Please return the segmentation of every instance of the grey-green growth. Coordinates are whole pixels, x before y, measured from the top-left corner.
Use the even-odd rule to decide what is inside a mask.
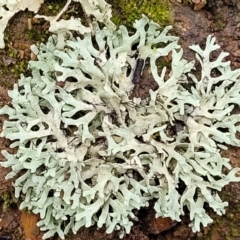
[[[9,121],[5,121],[2,136],[12,140],[12,147],[18,147],[18,151],[15,155],[2,151],[7,160],[1,166],[13,168],[6,178],[11,178],[20,172],[24,172],[15,182],[15,197],[25,196],[20,209],[26,208],[40,214],[41,219],[38,224],[45,233],[43,239],[49,238],[56,233],[63,239],[70,229],[75,233],[83,226],[88,227],[95,224],[100,228],[105,224],[107,233],[120,229],[120,237],[129,232],[135,219],[134,210],[148,206],[150,200],[155,200],[156,217],[169,217],[180,222],[185,206],[189,211],[193,231],[199,231],[201,223],[204,227],[212,221],[204,209],[205,202],[218,214],[224,214],[227,203],[222,201],[216,192],[230,182],[240,180],[235,175],[240,169],[231,169],[228,159],[221,156],[219,151],[227,145],[240,146],[240,140],[235,136],[240,128],[240,114],[232,114],[233,107],[240,104],[240,92],[239,70],[231,71],[229,62],[222,61],[227,54],[223,53],[214,61],[210,61],[210,54],[219,47],[215,42],[215,38],[208,36],[205,51],[198,46],[191,47],[202,67],[201,78],[197,78],[193,75],[194,63],[182,59],[182,49],[177,43],[178,38],[168,35],[169,27],[160,32],[157,24],[144,17],[134,24],[136,31],[132,36],[124,26],[115,31],[100,28],[94,23],[95,36],[87,32],[82,38],[63,35],[52,36],[46,44],[41,44],[39,49],[32,47],[38,57],[38,61],[31,61],[29,65],[32,72],[32,77],[22,77],[9,94],[12,99],[12,107],[6,106],[0,110],[0,114],[9,114]],[[150,61],[150,70],[159,87],[155,90],[150,90],[150,97],[146,99],[130,99],[129,95],[133,87],[132,79],[136,62],[135,55],[137,51],[140,58]],[[172,62],[170,72],[166,77],[166,66],[159,72],[156,61],[172,52]],[[179,132],[168,131],[180,122],[183,127]],[[223,166],[230,170],[226,175],[222,171]],[[128,75],[129,67],[133,70]]]

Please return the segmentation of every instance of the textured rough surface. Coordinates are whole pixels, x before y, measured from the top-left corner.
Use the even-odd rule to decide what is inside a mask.
[[[12,107],[5,106],[0,112],[9,115],[10,121],[5,121],[2,135],[13,141],[12,147],[19,147],[16,155],[3,152],[8,161],[1,164],[6,167],[11,166],[13,171],[7,175],[9,179],[24,169],[23,174],[15,182],[15,194],[17,198],[22,193],[26,196],[20,207],[29,209],[39,214],[42,220],[37,224],[46,232],[43,237],[48,238],[58,233],[61,238],[71,229],[74,233],[83,226],[89,227],[95,224],[100,228],[105,224],[107,233],[120,229],[120,236],[131,231],[132,220],[138,220],[132,211],[148,205],[149,200],[155,199],[156,217],[168,217],[179,222],[185,207],[189,210],[192,230],[200,231],[200,224],[206,225],[212,221],[204,209],[205,202],[217,213],[221,215],[227,203],[222,201],[215,191],[219,191],[231,181],[240,181],[235,175],[237,168],[224,175],[222,167],[231,168],[227,158],[222,158],[219,151],[226,144],[238,146],[239,142],[235,135],[238,130],[239,114],[230,115],[234,107],[239,101],[239,70],[232,71],[228,62],[223,61],[227,53],[222,53],[214,60],[210,60],[210,54],[219,47],[215,42],[215,38],[209,36],[204,50],[197,46],[190,47],[197,53],[196,58],[200,63],[202,68],[201,78],[197,79],[193,74],[194,62],[188,62],[182,58],[182,51],[177,43],[177,37],[167,36],[169,26],[159,33],[157,24],[144,17],[135,23],[136,32],[130,36],[123,25],[115,32],[99,29],[97,24],[93,24],[95,37],[88,33],[82,38],[69,38],[63,42],[61,35],[51,37],[46,45],[42,44],[39,49],[32,47],[33,52],[38,55],[38,61],[29,62],[33,77],[22,77],[9,94],[12,99]],[[135,98],[131,99],[129,94],[134,87],[132,81],[137,57],[150,64],[149,69],[158,86],[150,91],[150,96],[143,100]],[[159,70],[155,62],[167,55],[172,52],[172,60],[170,72],[166,75],[166,67]],[[182,125],[179,131],[176,121]],[[60,228],[64,221],[65,229]]]
[[[238,228],[234,230],[234,223],[237,227],[239,216],[237,213],[238,209],[238,205],[235,201],[236,197],[234,197],[235,193],[239,188],[239,183],[233,183],[229,186],[224,188],[224,190],[221,194],[221,198],[230,202],[230,205],[227,209],[227,214],[222,217],[220,216],[213,218],[216,223],[211,225],[206,228],[202,228],[202,233],[196,236],[197,239],[203,239],[208,238],[216,240],[216,234],[211,237],[212,229],[216,229],[212,232],[218,232],[218,239],[238,239],[237,234]],[[232,32],[222,31],[216,30],[215,34],[217,36],[217,40],[220,45],[223,45],[224,49],[229,48],[231,52],[229,57],[226,59],[231,59],[235,61],[232,62],[232,66],[239,66],[239,63],[237,62],[237,58],[233,58],[233,54],[237,48],[237,40],[239,31],[236,30],[234,26],[237,21],[237,17],[233,19],[228,13],[232,12],[236,12],[236,8],[226,6],[222,6],[216,10],[221,13],[224,19],[224,24],[226,24],[226,30],[231,28],[233,30]],[[191,28],[195,30],[193,31],[187,30],[186,35],[190,33],[187,38],[184,38],[184,46],[190,45],[186,43],[191,39],[191,43],[202,43],[200,44],[203,48],[205,45],[205,39],[202,34],[208,34],[207,32],[215,31],[215,30],[210,28],[206,29],[204,22],[208,23],[210,21],[201,21],[201,24],[195,24],[200,23],[199,19],[203,20],[205,16],[209,16],[208,8],[207,11],[203,11],[199,12],[201,14],[194,13],[193,17],[198,21],[190,21]],[[237,148],[232,147],[228,150],[224,151],[224,157],[229,157],[234,165],[235,166],[239,165],[238,153]],[[89,239],[94,231],[94,234],[99,230],[93,227],[90,229],[81,229],[79,235],[81,239]],[[135,239],[141,239],[140,235],[142,231],[142,228],[137,228],[129,235],[124,238],[129,240],[134,234]],[[106,239],[117,239],[112,234],[106,235],[103,228],[100,234],[95,234],[99,238]],[[188,17],[189,12],[186,11],[187,7],[184,7],[182,15]],[[174,239],[180,239],[182,233],[179,233],[178,236]],[[18,18],[22,19],[23,14],[19,14]],[[205,30],[199,34],[199,28]],[[218,52],[213,52],[212,56],[216,56]],[[207,212],[214,216],[208,208]],[[176,228],[170,230],[170,232],[175,232]],[[155,237],[149,235],[150,240]],[[19,28],[13,31],[19,32]],[[12,37],[11,40],[15,40],[17,38]],[[209,230],[209,234],[207,234],[205,230]],[[217,1],[217,3],[221,3],[224,1]],[[209,20],[214,22],[214,18]],[[230,39],[235,40],[230,43]],[[138,216],[140,221],[142,216]],[[184,52],[186,57],[189,55]],[[140,85],[141,91],[143,87]],[[8,148],[6,144],[4,148]],[[70,235],[70,239],[74,239]],[[230,16],[229,17],[225,19],[226,16]],[[194,33],[195,31],[195,35],[190,35]],[[149,210],[151,213],[152,211],[150,208]],[[228,0],[226,3],[230,3]],[[221,7],[225,7],[224,10]],[[140,223],[136,223],[137,226]],[[183,239],[187,239],[184,236]],[[12,29],[12,25],[10,28]],[[228,195],[227,197],[226,191]],[[207,237],[203,237],[207,235]]]

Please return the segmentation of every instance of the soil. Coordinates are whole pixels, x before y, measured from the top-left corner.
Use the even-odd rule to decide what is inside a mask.
[[[210,34],[215,36],[222,50],[230,53],[226,60],[231,60],[231,65],[233,69],[240,68],[240,0],[208,0],[206,5],[198,11],[193,10],[194,6],[181,4],[177,1],[172,0],[171,3],[174,10],[174,15],[173,34],[180,36],[180,44],[184,50],[184,58],[191,60],[194,58],[194,53],[187,47],[196,43],[204,46],[206,38]],[[190,239],[215,240],[240,240],[240,183],[232,183],[224,188],[220,195],[221,198],[229,203],[224,216],[218,216],[209,209],[208,211],[214,220],[214,223],[204,228],[198,233],[192,233],[188,226],[189,222],[188,217],[183,217],[180,223],[174,222],[167,218],[163,219],[154,217],[155,213],[152,207],[146,209],[142,209],[138,212],[139,222],[136,222],[130,234],[125,236],[123,240],[186,240]],[[29,30],[29,21],[32,21],[33,14],[26,12],[19,12],[11,21],[6,31],[7,39],[6,49],[0,51],[0,108],[10,103],[10,99],[7,95],[7,90],[12,88],[14,83],[18,81],[19,75],[22,70],[27,74],[27,61],[35,57],[31,54],[30,47],[33,43],[37,44],[41,41],[47,38],[46,29],[48,28],[47,23],[41,21],[33,22],[33,36]],[[22,240],[26,239],[30,240],[42,240],[42,234],[36,226],[39,217],[28,212],[19,210],[19,201],[14,198],[14,192],[11,181],[4,179],[9,170],[1,167],[0,169],[0,240]],[[106,234],[103,228],[99,230],[94,227],[79,230],[78,234],[74,236],[68,236],[67,239],[80,240],[108,240],[119,239],[116,233],[110,234]],[[230,147],[221,154],[230,159],[231,163],[234,167],[240,167],[240,149],[235,147]],[[0,138],[0,150],[6,150],[13,153],[16,150],[9,148],[10,143],[7,139]],[[135,95],[145,98],[146,92],[141,93],[141,89],[137,89]],[[0,116],[0,133],[2,129],[5,116]],[[147,79],[153,83],[151,89],[155,87],[150,75]],[[0,159],[4,160],[4,158],[0,153]],[[54,236],[53,240],[59,238]],[[19,68],[15,69],[16,64]]]

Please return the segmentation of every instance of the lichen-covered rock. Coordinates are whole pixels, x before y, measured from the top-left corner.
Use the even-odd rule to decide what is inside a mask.
[[[210,61],[210,53],[220,47],[215,44],[215,39],[210,36],[207,41],[205,51],[197,46],[191,46],[202,66],[201,80],[193,76],[194,62],[188,62],[182,58],[182,51],[175,37],[168,35],[169,27],[160,32],[158,25],[144,17],[135,23],[136,32],[130,35],[123,25],[116,32],[105,28],[100,29],[97,23],[93,24],[95,35],[87,33],[76,38],[64,35],[52,36],[46,44],[41,44],[39,49],[32,47],[39,60],[28,63],[32,73],[31,77],[22,76],[9,95],[12,99],[12,107],[6,106],[0,110],[0,114],[9,114],[9,121],[5,121],[2,136],[12,140],[12,147],[18,147],[18,153],[14,155],[2,151],[7,160],[1,165],[13,168],[6,178],[14,177],[21,172],[14,184],[16,197],[23,196],[22,209],[26,208],[40,214],[41,220],[38,224],[45,233],[44,238],[52,237],[57,232],[62,239],[71,230],[75,233],[83,226],[88,227],[95,224],[100,228],[105,224],[107,233],[120,229],[120,237],[129,232],[133,224],[132,220],[137,220],[133,210],[148,206],[149,200],[155,200],[156,217],[169,217],[173,220],[180,221],[186,207],[189,211],[193,231],[199,231],[201,223],[204,227],[213,220],[205,213],[204,204],[206,203],[221,216],[227,203],[222,201],[216,192],[231,181],[240,181],[235,175],[239,169],[232,169],[226,158],[221,157],[219,148],[226,148],[224,144],[240,145],[235,133],[239,130],[239,114],[231,114],[234,107],[240,103],[240,83],[237,78],[240,74],[239,70],[231,71],[229,62],[223,62],[224,52],[214,61]],[[134,86],[132,82],[137,66],[137,58],[143,61],[143,68],[148,66],[158,86],[156,90],[150,90],[150,97],[143,100],[129,97]],[[172,63],[168,73],[166,67],[160,70],[156,62],[172,53]],[[222,171],[223,166],[230,170],[226,176]],[[179,131],[178,124],[182,126]]]

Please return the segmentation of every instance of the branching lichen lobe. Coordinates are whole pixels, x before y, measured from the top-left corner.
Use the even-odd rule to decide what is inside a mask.
[[[14,183],[16,197],[25,196],[20,208],[27,208],[40,215],[39,227],[45,232],[43,239],[48,238],[57,233],[62,239],[70,230],[76,233],[82,226],[89,227],[95,224],[100,228],[105,224],[107,233],[120,229],[120,236],[130,232],[133,221],[137,219],[133,210],[148,206],[150,200],[155,202],[156,217],[168,217],[179,222],[185,210],[189,211],[192,231],[199,231],[201,223],[204,227],[212,221],[203,207],[207,204],[220,215],[224,213],[227,203],[222,201],[216,192],[232,181],[240,181],[236,175],[238,168],[231,169],[229,160],[220,156],[220,149],[228,145],[240,146],[240,141],[236,137],[239,128],[240,114],[231,114],[234,106],[240,104],[240,93],[239,70],[231,71],[230,63],[223,60],[227,54],[222,52],[214,62],[209,58],[213,51],[219,48],[212,36],[208,37],[205,50],[196,45],[190,48],[196,52],[202,73],[198,79],[194,74],[195,62],[188,62],[182,58],[183,51],[177,42],[178,38],[168,34],[171,26],[159,31],[159,25],[144,17],[134,22],[135,31],[130,35],[126,27],[120,26],[118,30],[100,27],[93,21],[94,36],[89,32],[85,32],[79,37],[68,36],[63,32],[51,36],[46,44],[31,47],[39,59],[28,63],[33,75],[29,77],[23,76],[9,93],[12,100],[12,106],[3,106],[0,113],[9,115],[9,121],[5,121],[1,136],[13,140],[12,147],[18,147],[18,153],[12,154],[2,151],[7,161],[1,165],[13,168],[6,178],[12,178],[24,169],[24,173]],[[137,96],[130,98],[130,93],[136,86],[144,88],[140,83],[146,70],[151,71],[151,79],[155,84],[144,99]],[[156,61],[172,54],[172,63],[168,71],[166,66],[159,71]],[[210,76],[213,69],[218,69],[220,76]],[[222,167],[229,169],[229,173],[223,173]],[[139,58],[133,57],[139,50]],[[147,58],[150,66],[144,66]],[[191,78],[191,90],[187,87]],[[179,191],[180,185],[185,187]]]

